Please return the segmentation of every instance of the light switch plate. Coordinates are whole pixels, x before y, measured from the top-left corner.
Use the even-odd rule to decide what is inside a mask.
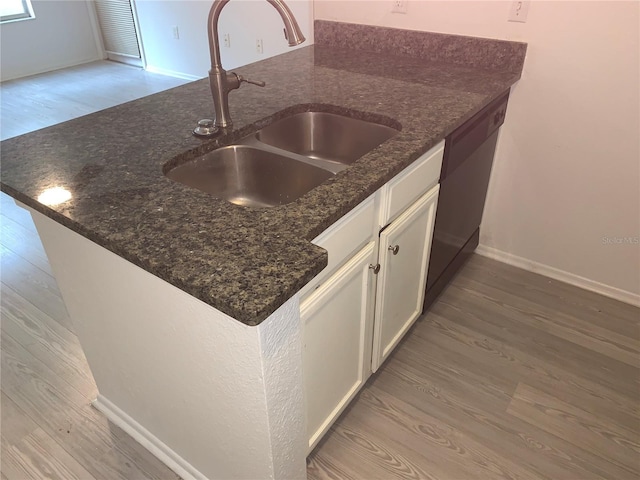
[[[512,2],[510,11],[508,21],[513,22],[519,22],[524,23],[527,21],[527,17],[530,4],[530,0],[517,0]]]

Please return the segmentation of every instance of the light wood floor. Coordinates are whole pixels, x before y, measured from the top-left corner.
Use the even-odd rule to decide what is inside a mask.
[[[0,83],[0,141],[9,138],[88,114],[186,83],[185,80],[147,72],[143,69],[109,61],[98,61],[69,68]]]
[[[425,318],[421,319],[308,459],[308,476],[312,479],[551,479],[637,479],[640,475],[640,309],[477,256],[470,261]],[[90,406],[96,389],[30,216],[0,193],[1,301],[1,479],[176,479],[176,475]]]
[[[424,318],[416,324],[391,358],[368,383],[356,401],[308,460],[309,479],[413,478],[418,479],[640,479],[640,309],[475,255]]]
[[[69,318],[30,215],[16,206],[9,197],[0,193],[0,252],[2,261],[0,269],[1,373],[1,478],[12,480],[49,478],[70,479],[174,479],[178,477],[117,427],[109,422],[89,404],[96,394],[96,387]],[[102,61],[6,82],[0,83],[0,139],[5,139],[45,127],[183,84],[184,80],[148,73],[141,69],[108,61]]]
[[[174,479],[178,477],[119,428],[106,420],[103,415],[89,405],[98,392],[61,297],[30,215],[24,210],[15,206],[9,197],[1,193],[0,224],[1,283],[0,288],[1,342],[1,471],[3,480],[54,478],[63,480],[70,479]]]

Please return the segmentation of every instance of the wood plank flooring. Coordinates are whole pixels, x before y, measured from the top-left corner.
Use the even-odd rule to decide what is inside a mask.
[[[0,83],[0,141],[9,138],[69,120],[186,83],[186,80],[150,73],[140,68],[109,61],[98,61],[69,68]]]
[[[16,206],[8,196],[0,193],[0,283],[1,377],[0,471],[2,480],[54,478],[65,479],[177,479],[176,475],[125,433],[89,405],[97,393],[96,386],[73,328],[33,222],[28,212]],[[1,111],[0,120],[0,139],[5,139],[183,84],[183,80],[152,74],[135,67],[104,61],[29,77],[0,84]]]
[[[71,479],[174,479],[178,477],[124,432],[109,422],[89,404],[97,394],[94,381],[48,265],[41,265],[46,256],[32,222],[5,194],[0,209],[1,282],[0,289],[1,347],[1,467],[3,478],[11,480],[50,478]]]
[[[311,479],[415,478],[454,479],[640,479],[640,309],[475,255],[427,314],[420,319],[383,368],[368,382],[352,407],[348,409],[308,459],[308,474]]]
[[[631,479],[640,478],[640,309],[634,307],[475,255],[425,317],[421,319],[308,458],[309,479],[427,479],[450,480],[477,479],[548,479],[552,480]],[[175,474],[89,405],[97,391],[30,216],[5,195],[0,193],[0,278],[1,384],[0,479],[9,480],[52,478],[67,479],[177,479]],[[5,91],[2,83],[2,133],[23,131],[27,125],[12,127],[4,114]]]

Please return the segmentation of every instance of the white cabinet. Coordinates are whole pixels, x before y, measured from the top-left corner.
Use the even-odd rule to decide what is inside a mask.
[[[375,330],[372,363],[372,370],[375,372],[421,313],[423,304],[428,260],[435,217],[439,186],[439,184],[422,197],[380,233],[380,268],[376,293],[375,316]]]
[[[376,259],[375,242],[367,245],[301,303],[301,319],[303,323],[303,361],[305,384],[306,417],[310,451],[355,395],[371,373],[371,357],[375,276],[369,267]]]
[[[303,324],[303,368],[308,442],[310,452],[370,376],[384,361],[421,312],[439,187],[438,182],[444,146],[443,141],[423,155],[374,194],[316,238],[313,242],[328,250],[328,266],[301,291],[301,317]]]

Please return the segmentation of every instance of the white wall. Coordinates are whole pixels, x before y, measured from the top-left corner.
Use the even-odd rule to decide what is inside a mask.
[[[481,245],[486,253],[636,303],[640,300],[640,148],[639,47],[640,3],[633,1],[531,1],[527,24],[506,22],[511,2],[495,1],[428,1],[410,0],[407,15],[390,14],[390,2],[340,1],[315,0],[315,18],[330,20],[523,41],[529,44],[523,77],[513,90],[506,122],[501,134],[482,229]]]
[[[136,0],[135,3],[148,70],[171,74],[185,78],[199,78],[207,76],[210,64],[207,29],[207,21],[209,10],[213,1],[195,0],[166,1],[162,0]],[[228,70],[286,52],[291,49],[284,38],[282,21],[276,10],[264,0],[232,0],[223,10],[220,16],[219,31],[221,40],[225,33],[229,33],[231,38],[230,48],[225,48],[221,41],[221,57],[224,68]],[[310,45],[312,41],[313,12],[312,0],[289,0],[287,3],[297,20],[307,40],[302,46]],[[263,54],[256,53],[256,41],[260,37],[263,41]],[[178,26],[180,39],[173,39],[172,26]]]
[[[85,0],[65,1],[43,0],[33,0],[34,19],[5,23],[0,26],[0,79],[4,81],[97,60],[103,58],[103,53],[97,45],[88,4]]]

